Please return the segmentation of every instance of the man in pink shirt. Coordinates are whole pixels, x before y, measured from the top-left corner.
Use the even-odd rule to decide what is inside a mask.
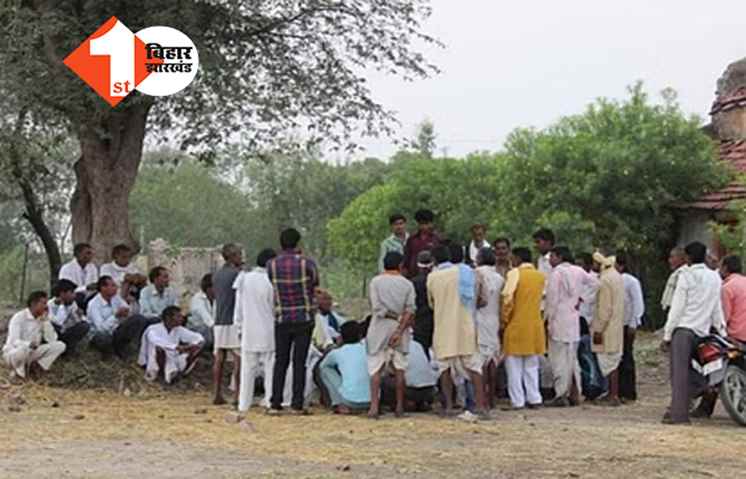
[[[731,255],[723,258],[720,267],[720,274],[723,279],[722,296],[722,300],[723,310],[726,322],[728,336],[742,342],[746,342],[746,277],[742,273],[742,262],[740,257],[735,255]]]
[[[547,321],[549,337],[549,358],[552,368],[556,398],[546,405],[552,407],[566,407],[579,403],[580,369],[577,357],[578,343],[580,339],[579,306],[582,289],[582,281],[573,263],[570,250],[562,245],[551,249],[549,261],[553,269],[547,286],[545,302],[545,317]]]
[[[746,343],[746,277],[742,273],[742,262],[740,256],[730,255],[722,259],[719,269],[719,273],[723,279],[723,284],[721,292],[722,304],[728,337]],[[702,399],[697,407],[690,415],[691,417],[708,418],[712,415],[718,398],[718,390],[710,390],[703,394]]]

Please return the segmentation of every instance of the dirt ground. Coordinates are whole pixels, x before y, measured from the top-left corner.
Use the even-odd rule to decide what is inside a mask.
[[[616,409],[589,405],[571,409],[495,413],[495,421],[472,424],[421,413],[399,420],[387,416],[375,423],[362,417],[339,417],[317,408],[310,417],[267,417],[254,408],[242,422],[234,422],[230,407],[211,407],[206,389],[195,382],[172,391],[156,387],[138,390],[115,378],[113,388],[72,387],[53,383],[16,385],[0,380],[0,478],[132,478],[148,476],[162,478],[233,478],[266,477],[321,478],[373,478],[390,476],[436,478],[583,478],[640,477],[651,478],[742,477],[746,468],[746,431],[731,421],[720,405],[713,419],[696,421],[693,426],[664,426],[659,423],[667,402],[666,364],[655,350],[655,337],[643,335],[638,348],[640,401]],[[7,378],[7,370],[0,368],[0,375]]]

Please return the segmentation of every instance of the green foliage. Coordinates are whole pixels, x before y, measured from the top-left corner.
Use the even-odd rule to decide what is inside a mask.
[[[283,155],[276,154],[265,157],[246,157],[242,166],[241,184],[264,229],[272,236],[272,244],[276,243],[279,232],[286,227],[296,227],[303,235],[303,247],[316,257],[323,259],[327,256],[326,239],[326,225],[329,220],[338,215],[351,200],[374,185],[383,181],[387,167],[382,161],[373,159],[345,164],[337,164],[320,160],[317,156]]]
[[[419,50],[439,43],[421,29],[431,12],[428,0],[409,0],[382,2],[375,0],[319,0],[289,1],[267,0],[159,1],[101,0],[94,2],[24,2],[13,0],[0,10],[0,62],[5,66],[0,81],[0,92],[17,91],[22,103],[32,107],[52,108],[71,122],[75,133],[80,123],[99,129],[103,139],[117,133],[119,119],[111,123],[107,121],[140,104],[153,105],[149,124],[158,127],[157,137],[188,146],[215,144],[242,131],[248,144],[255,152],[281,142],[287,132],[304,129],[303,137],[313,144],[324,139],[340,147],[349,146],[353,133],[360,131],[371,134],[392,132],[393,113],[375,100],[362,74],[369,68],[408,79],[425,78],[438,71]],[[113,110],[62,64],[62,60],[113,14],[133,32],[154,25],[167,25],[186,33],[199,48],[200,68],[195,83],[181,94],[156,98],[133,93]]]
[[[674,215],[672,205],[693,200],[705,192],[720,188],[728,179],[730,171],[717,159],[712,142],[701,130],[700,120],[684,116],[671,92],[664,92],[662,104],[652,104],[638,83],[630,88],[630,97],[623,101],[599,100],[589,106],[584,113],[564,118],[544,130],[519,128],[508,137],[505,153],[472,155],[463,160],[449,159],[428,160],[419,152],[401,151],[392,160],[388,180],[357,198],[328,226],[329,238],[334,251],[358,271],[373,272],[380,242],[388,233],[387,216],[397,210],[410,215],[419,208],[428,207],[437,212],[437,227],[450,238],[465,240],[471,223],[483,222],[489,224],[488,237],[507,236],[516,244],[531,245],[531,235],[540,225],[552,228],[560,241],[576,251],[591,251],[594,246],[608,246],[625,250],[632,255],[632,270],[640,275],[649,300],[648,313],[654,324],[659,323],[657,301],[667,274],[664,257],[674,238]]]
[[[640,84],[630,87],[630,97],[624,102],[600,100],[589,106],[583,114],[565,118],[543,131],[520,129],[512,133],[506,144],[507,156],[500,172],[500,197],[504,206],[498,221],[519,238],[526,237],[538,223],[558,229],[560,241],[575,244],[608,245],[638,253],[649,252],[670,240],[673,226],[672,204],[693,200],[705,191],[720,188],[728,178],[727,171],[716,157],[712,141],[703,133],[698,119],[685,117],[669,92],[661,105],[651,105]]]
[[[245,156],[238,150],[230,149],[217,154],[215,165],[210,167],[188,156],[168,150],[161,150],[147,154],[130,202],[130,215],[138,234],[141,229],[146,242],[160,237],[177,246],[214,246],[230,241],[241,243],[250,256],[265,247],[277,247],[279,232],[290,225],[297,228],[303,233],[303,247],[323,263],[334,258],[327,257],[326,238],[326,224],[329,219],[340,214],[343,208],[355,197],[384,180],[387,165],[376,159],[340,164],[321,161],[314,156],[285,155]]]
[[[478,222],[488,222],[498,206],[496,175],[499,156],[486,154],[470,155],[464,160],[442,158],[435,161],[416,156],[402,159],[394,163],[394,168],[386,182],[369,190],[349,204],[339,217],[329,222],[328,231],[333,252],[364,271],[374,271],[380,242],[389,234],[388,218],[392,213],[403,212],[411,221],[415,211],[421,208],[428,208],[436,212],[438,229],[450,238],[464,240],[471,225]]]
[[[148,162],[142,168],[130,201],[131,220],[138,234],[142,229],[146,242],[161,237],[176,246],[216,246],[228,241],[234,241],[246,244],[257,244],[258,218],[253,214],[246,198],[232,186],[221,181],[209,168],[192,161],[185,161],[173,169]]]

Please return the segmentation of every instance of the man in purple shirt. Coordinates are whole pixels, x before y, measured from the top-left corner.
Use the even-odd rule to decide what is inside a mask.
[[[418,231],[410,236],[407,241],[404,248],[404,259],[402,272],[404,276],[410,279],[414,278],[419,272],[417,265],[417,257],[420,252],[426,250],[432,251],[432,249],[440,244],[440,237],[434,230],[434,213],[426,209],[422,209],[415,212],[415,217],[418,227]]]
[[[301,236],[297,230],[290,228],[283,231],[280,236],[281,253],[267,263],[267,271],[275,292],[275,315],[276,319],[275,334],[275,363],[273,375],[273,389],[268,413],[277,414],[282,411],[283,391],[292,347],[293,380],[291,409],[294,414],[309,414],[304,407],[304,395],[306,376],[306,361],[310,345],[316,309],[315,290],[319,283],[318,268],[313,260],[304,256],[298,248]]]

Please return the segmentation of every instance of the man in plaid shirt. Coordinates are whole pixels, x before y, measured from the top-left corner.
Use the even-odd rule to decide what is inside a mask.
[[[319,283],[318,269],[314,261],[304,256],[297,247],[302,237],[297,230],[290,228],[283,231],[280,236],[282,251],[278,256],[267,263],[267,271],[275,291],[275,315],[276,319],[275,332],[275,363],[273,375],[273,388],[269,413],[276,414],[282,410],[283,392],[292,347],[293,380],[291,409],[294,414],[307,414],[304,404],[304,395],[306,376],[306,362],[312,335],[316,307],[315,298],[315,290]]]

